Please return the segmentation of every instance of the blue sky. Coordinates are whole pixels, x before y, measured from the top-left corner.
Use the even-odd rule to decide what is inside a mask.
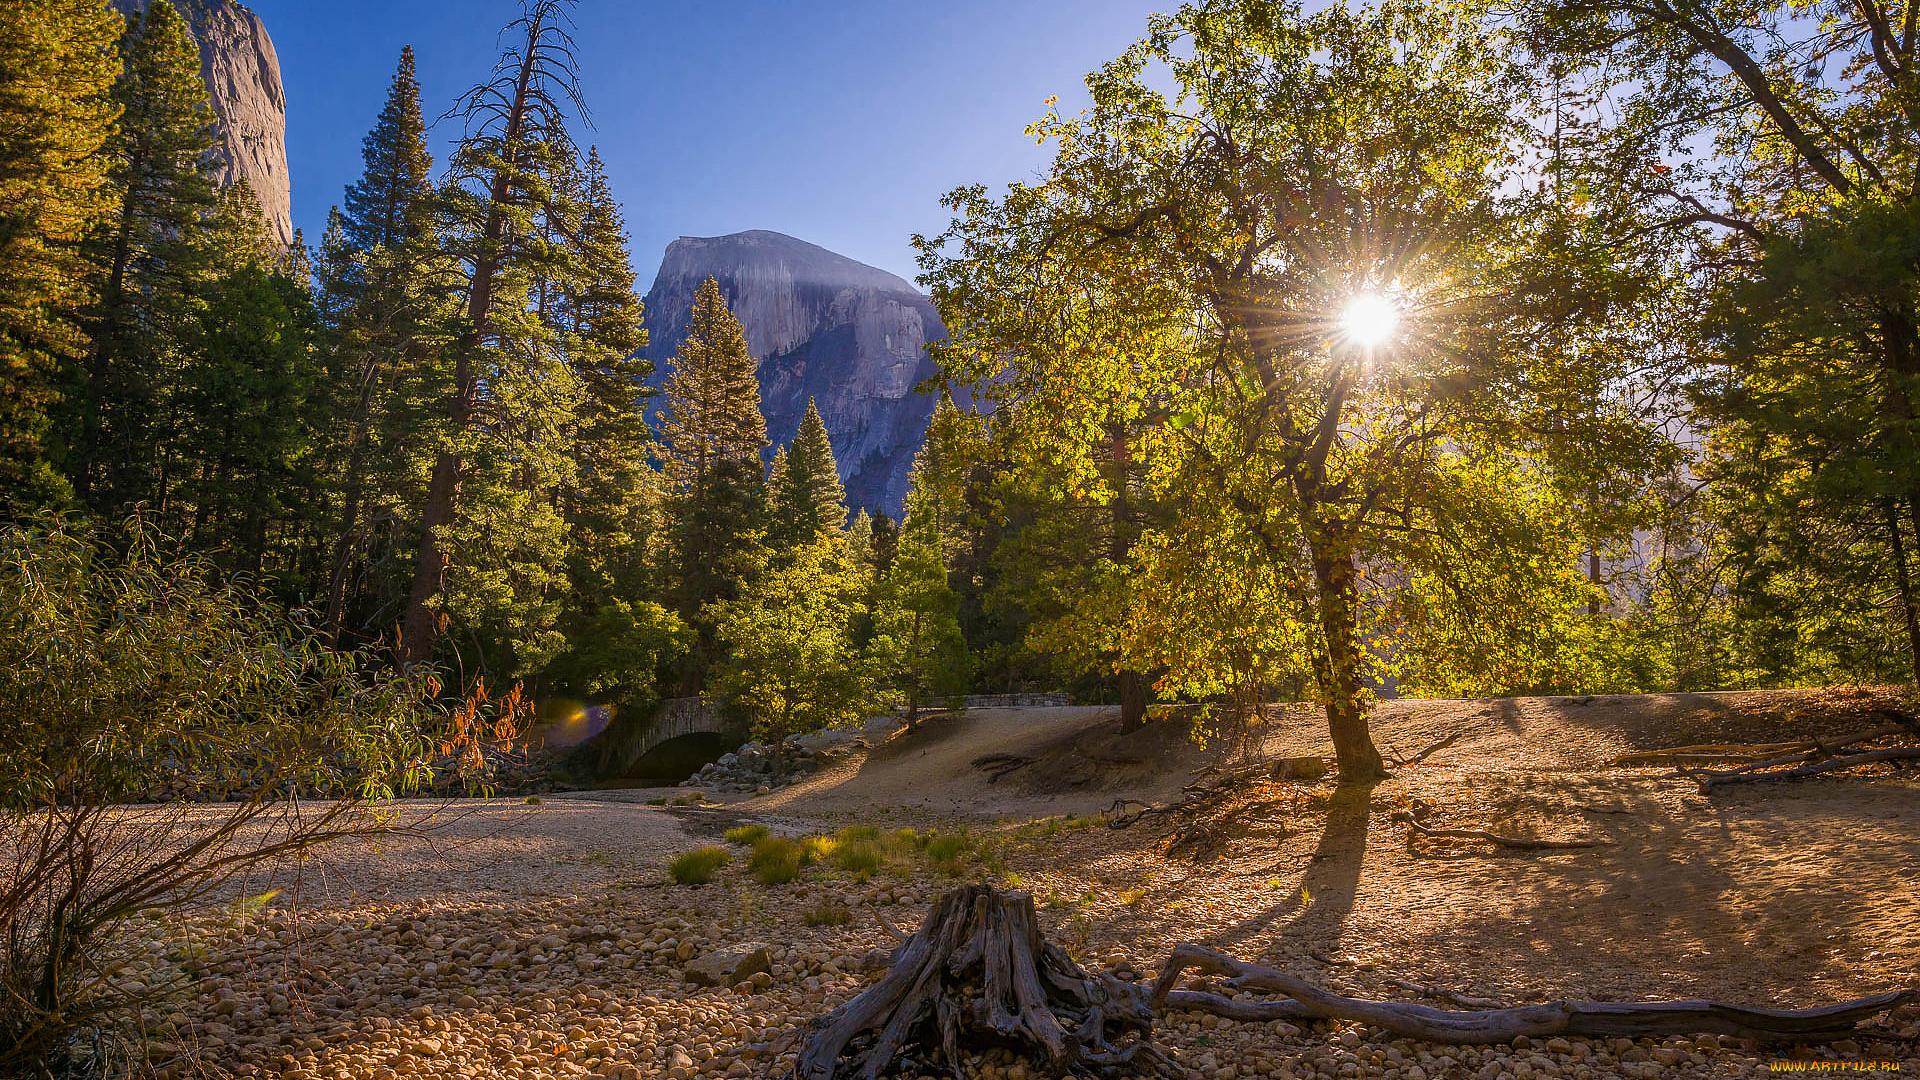
[[[1083,76],[1141,36],[1149,12],[1172,6],[1170,0],[737,0],[698,4],[582,0],[577,14],[581,69],[595,128],[581,137],[599,145],[626,211],[643,292],[666,244],[679,235],[713,235],[755,228],[785,232],[908,277],[914,273],[908,236],[945,225],[939,195],[966,182],[1000,184],[1031,175],[1043,163],[1043,151],[1021,133],[1053,94],[1075,109],[1084,98]],[[402,45],[416,48],[429,122],[489,69],[497,51],[497,29],[517,13],[519,0],[247,0],[269,25],[289,97],[288,135],[295,222],[317,241],[328,210],[360,170],[359,144],[378,112]],[[458,128],[449,120],[433,129],[437,152]]]

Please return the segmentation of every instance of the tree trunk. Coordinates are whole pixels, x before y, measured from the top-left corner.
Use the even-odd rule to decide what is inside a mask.
[[[1132,517],[1128,496],[1131,455],[1128,434],[1123,425],[1115,424],[1109,430],[1111,455],[1115,470],[1115,496],[1110,507],[1110,531],[1108,557],[1116,566],[1124,565],[1130,554]],[[1144,726],[1147,708],[1147,680],[1140,672],[1123,667],[1117,675],[1117,687],[1121,713],[1121,726],[1125,732]]]
[[[1361,680],[1361,653],[1356,639],[1358,604],[1357,571],[1351,551],[1318,538],[1312,542],[1320,619],[1327,659],[1320,669],[1321,694],[1337,759],[1340,783],[1372,783],[1388,776],[1381,756],[1370,736]]]
[[[398,650],[402,666],[431,663],[435,653],[439,616],[431,603],[443,590],[450,559],[437,530],[453,522],[465,463],[451,450],[443,450],[437,456],[421,521],[422,532],[416,555],[416,566]],[[511,195],[511,174],[502,166],[491,177],[484,243],[470,282],[466,330],[454,344],[457,360],[454,387],[446,409],[455,435],[469,428],[478,398],[478,381],[472,360],[482,342],[492,309],[494,278],[500,267],[499,246],[505,236],[507,221],[503,208]],[[544,17],[537,14],[528,26],[527,42],[502,137],[509,154],[524,135],[530,90],[540,54],[538,46],[544,31]]]
[[[1900,519],[1894,501],[1887,500],[1883,507],[1892,552],[1896,566],[1896,582],[1898,599],[1901,605],[1907,633],[1911,671],[1916,686],[1920,686],[1920,614],[1916,610]]]
[[[1129,731],[1144,727],[1148,703],[1148,684],[1146,678],[1139,672],[1129,669],[1122,669],[1118,674],[1118,688],[1121,711],[1121,725],[1123,730]]]

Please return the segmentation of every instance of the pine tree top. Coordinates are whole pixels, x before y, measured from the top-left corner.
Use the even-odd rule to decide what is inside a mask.
[[[428,230],[428,198],[432,190],[433,158],[427,146],[413,49],[409,46],[404,48],[384,106],[375,125],[362,142],[364,169],[362,179],[345,193],[345,238],[355,248],[362,251],[421,238]]]
[[[761,408],[757,369],[740,322],[729,309],[715,279],[710,277],[702,284],[693,304],[687,335],[671,362],[672,372],[664,385],[661,431],[670,478],[685,488],[702,482],[712,468],[726,462],[758,462],[768,440]]]

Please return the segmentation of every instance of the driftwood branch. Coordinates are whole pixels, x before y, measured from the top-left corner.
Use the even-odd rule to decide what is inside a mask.
[[[1452,838],[1478,840],[1518,850],[1570,850],[1612,845],[1610,840],[1544,840],[1504,836],[1484,830],[1470,829],[1436,828],[1426,825],[1423,819],[1432,807],[1416,800],[1411,810],[1394,812],[1392,820],[1407,824],[1410,830],[1409,843],[1415,834],[1435,838]]]
[[[1814,1040],[1849,1036],[1860,1022],[1920,998],[1920,989],[1895,990],[1831,1006],[1796,1010],[1761,1008],[1710,1001],[1680,1001],[1637,1003],[1558,1001],[1535,1005],[1453,1012],[1414,1004],[1381,1002],[1336,995],[1300,978],[1271,968],[1250,964],[1202,946],[1187,944],[1176,947],[1154,986],[1152,1004],[1206,1011],[1236,1019],[1273,1019],[1254,1006],[1280,1003],[1233,1002],[1217,995],[1173,991],[1173,987],[1189,969],[1225,976],[1229,988],[1279,991],[1310,1018],[1356,1020],[1410,1039],[1456,1044],[1506,1043],[1519,1036],[1651,1037],[1710,1033],[1744,1038]]]
[[[1710,793],[1715,787],[1739,783],[1763,783],[1799,779],[1863,765],[1884,761],[1920,759],[1920,746],[1894,746],[1825,760],[1795,768],[1767,772],[1751,771],[1731,771],[1723,773],[1699,772],[1691,774],[1698,780],[1702,793]]]

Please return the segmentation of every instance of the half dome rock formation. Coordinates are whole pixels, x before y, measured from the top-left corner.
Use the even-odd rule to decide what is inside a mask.
[[[220,163],[215,176],[225,186],[244,176],[259,199],[271,234],[286,245],[293,239],[289,172],[286,149],[286,99],[276,52],[262,20],[250,9],[232,0],[173,0],[174,6],[186,18],[200,49],[203,74],[218,121]],[[146,10],[149,0],[112,0],[115,8],[129,15]]]
[[[651,341],[646,351],[660,379],[684,337],[695,293],[706,278],[714,277],[743,328],[756,359],[769,438],[782,446],[794,437],[810,397],[815,399],[829,433],[851,508],[883,509],[897,517],[904,502],[912,460],[923,440],[936,400],[914,388],[937,370],[925,351],[926,342],[944,340],[947,330],[930,302],[904,279],[775,231],[750,231],[710,238],[683,237],[670,244],[644,306]]]

